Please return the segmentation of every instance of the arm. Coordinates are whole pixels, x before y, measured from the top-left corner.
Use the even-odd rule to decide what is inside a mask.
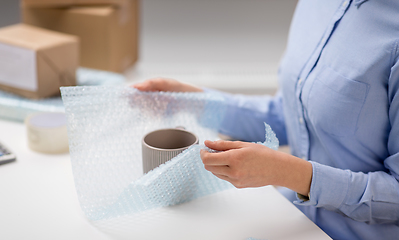
[[[399,64],[397,63],[391,69],[391,73],[388,85],[389,107],[388,116],[390,124],[389,134],[387,140],[387,147],[389,155],[383,160],[386,171],[377,171],[365,173],[339,169],[312,162],[313,170],[313,178],[310,191],[310,200],[304,202],[299,200],[298,204],[320,207],[343,214],[354,220],[371,224],[386,223],[393,223],[399,226],[399,120]]]
[[[220,132],[233,138],[239,140],[254,142],[263,141],[265,140],[264,129],[264,122],[270,125],[279,140],[280,145],[284,145],[288,144],[287,139],[285,123],[283,111],[282,95],[280,91],[274,96],[263,95],[259,96],[242,95],[225,93],[218,91],[209,89],[205,89],[206,92],[211,92],[220,95],[225,98],[227,105],[227,109],[226,113]]]
[[[372,224],[395,224],[399,226],[399,62],[392,67],[388,85],[389,105],[389,134],[387,138],[386,145],[389,154],[382,160],[386,169],[381,171],[365,172],[357,172],[335,168],[315,162],[305,162],[311,164],[310,175],[308,166],[299,159],[284,156],[280,153],[274,153],[270,150],[249,148],[244,152],[244,147],[236,146],[232,143],[229,148],[219,147],[221,143],[213,142],[206,142],[207,146],[224,152],[221,153],[209,153],[202,151],[201,154],[205,167],[217,176],[230,182],[237,187],[254,187],[272,184],[287,187],[305,196],[309,193],[310,197],[309,201],[298,200],[296,204],[312,206],[325,209],[339,213],[357,221]],[[310,183],[310,190],[306,188]]]
[[[255,142],[265,140],[264,129],[264,122],[270,125],[279,140],[280,145],[287,145],[287,139],[283,112],[282,97],[280,93],[277,93],[275,97],[265,95],[261,96],[234,95],[210,89],[204,89],[205,91],[222,96],[227,104],[227,111],[223,122],[219,131],[224,134],[240,140]],[[162,91],[185,92],[202,92],[203,89],[184,83],[172,79],[160,78],[154,78],[133,85],[136,89],[143,91]]]

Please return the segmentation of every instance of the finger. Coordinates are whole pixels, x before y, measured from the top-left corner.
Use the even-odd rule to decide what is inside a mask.
[[[138,89],[141,88],[142,84],[142,82],[138,83],[136,83],[131,85],[131,87]]]
[[[134,84],[133,87],[134,87],[141,91],[168,91],[169,86],[168,85],[168,80],[163,78],[151,78],[153,79],[148,79],[142,82]]]
[[[150,83],[148,81],[144,81],[144,82],[137,83],[132,85],[132,87],[133,87],[141,91],[150,91],[152,90],[151,87]]]
[[[222,175],[227,177],[229,176],[230,168],[230,167],[225,165],[223,166],[216,166],[204,165],[205,169],[211,172],[216,175]]]
[[[212,174],[219,178],[223,180],[227,181],[231,183],[232,179],[227,176],[218,174],[214,174],[214,173]]]
[[[226,151],[228,150],[241,148],[243,146],[243,142],[237,141],[223,141],[225,140],[212,141],[206,140],[204,143],[206,146],[214,150],[221,151]]]
[[[225,152],[223,152],[211,153],[203,149],[200,152],[200,156],[204,165],[215,166],[224,166],[229,165],[229,157],[227,153]]]
[[[189,84],[180,82],[174,79],[158,77],[159,78],[155,78],[149,79],[143,82],[132,85],[134,87],[141,91],[157,91],[176,92],[203,92],[203,90],[202,89]]]

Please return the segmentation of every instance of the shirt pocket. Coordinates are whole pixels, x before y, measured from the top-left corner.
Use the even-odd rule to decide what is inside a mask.
[[[349,79],[341,75],[329,67],[324,67],[319,75],[315,79],[309,92],[307,104],[307,111],[310,122],[314,127],[317,132],[320,129],[334,136],[348,136],[353,135],[356,131],[360,113],[367,96],[369,85],[365,83]]]

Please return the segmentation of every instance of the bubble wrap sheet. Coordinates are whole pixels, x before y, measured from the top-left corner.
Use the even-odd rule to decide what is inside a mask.
[[[217,131],[224,117],[226,104],[221,97],[204,93],[192,93],[140,92],[135,89],[126,87],[105,87],[67,87],[61,88],[62,97],[68,121],[68,133],[71,159],[76,188],[82,209],[88,218],[95,221],[114,218],[147,210],[182,203],[203,196],[233,187],[230,183],[219,179],[204,169],[199,153],[204,139],[214,140],[218,139]],[[182,126],[193,132],[199,137],[200,145],[193,146],[166,163],[144,175],[142,171],[141,140],[146,133],[161,128],[172,128],[178,126]],[[266,124],[266,146],[277,149],[278,141],[270,127]]]

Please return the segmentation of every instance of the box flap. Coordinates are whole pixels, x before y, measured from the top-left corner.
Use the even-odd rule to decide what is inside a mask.
[[[71,8],[67,11],[72,14],[81,14],[85,15],[102,16],[108,16],[112,14],[115,10],[115,8],[111,6],[96,6],[94,7],[77,7]]]
[[[36,50],[47,48],[72,42],[76,42],[78,38],[74,36],[49,30],[36,27],[24,24],[18,24],[14,25],[0,29],[0,42],[7,43],[7,44],[29,49]]]
[[[74,5],[110,5],[108,4],[115,5],[121,5],[126,4],[124,3],[131,0],[22,0],[22,5],[24,6],[37,7],[62,7]]]

